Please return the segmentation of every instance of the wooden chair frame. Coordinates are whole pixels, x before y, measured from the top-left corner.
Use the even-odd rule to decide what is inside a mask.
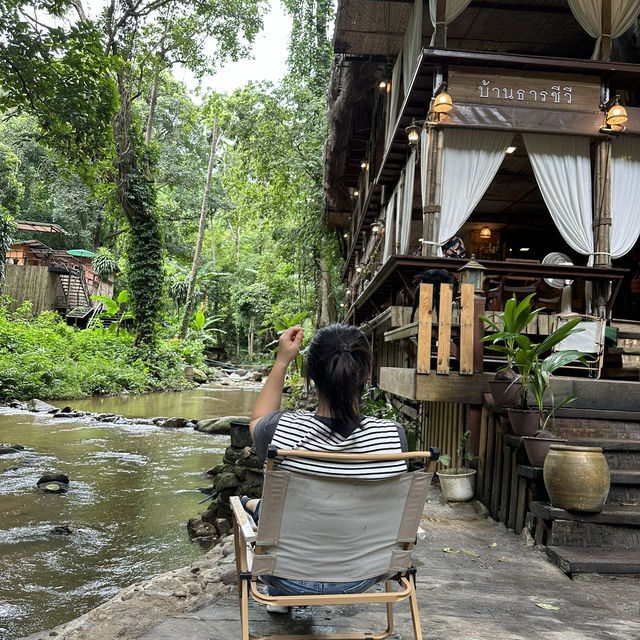
[[[230,501],[234,516],[233,525],[242,634],[242,640],[266,640],[276,638],[283,640],[323,639],[328,640],[382,640],[393,633],[393,603],[409,600],[415,640],[422,640],[415,584],[415,568],[408,565],[406,571],[385,580],[385,592],[346,594],[286,596],[271,596],[261,593],[258,589],[258,576],[252,575],[249,560],[250,549],[256,538],[255,525],[245,511],[238,496],[231,496]],[[307,606],[353,604],[386,604],[387,626],[385,630],[376,634],[370,632],[333,634],[258,635],[251,634],[249,630],[249,597],[262,604],[269,604],[279,606]],[[439,456],[439,451],[434,448],[428,451],[385,454],[345,454],[289,450],[273,450],[274,456],[292,456],[328,460],[395,460],[422,459],[426,460],[425,470],[431,472]],[[271,455],[267,461],[267,471],[273,470],[273,459]],[[258,545],[251,549],[255,555],[261,554],[262,550]],[[413,543],[405,543],[404,548],[409,551],[413,548]],[[400,590],[392,590],[395,581],[399,584]]]

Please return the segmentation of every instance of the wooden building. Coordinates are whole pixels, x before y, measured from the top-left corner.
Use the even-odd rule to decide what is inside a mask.
[[[93,270],[91,258],[87,256],[75,256],[64,250],[54,250],[38,240],[25,240],[12,243],[6,254],[5,280],[3,286],[3,293],[14,300],[13,306],[17,308],[23,301],[31,301],[33,313],[38,314],[46,310],[57,310],[72,322],[81,324],[100,306],[90,299],[94,295],[113,296],[113,282],[101,280]],[[41,233],[60,233],[68,235],[59,225],[45,223],[17,221],[18,230]]]
[[[376,360],[375,381],[421,426],[423,442],[455,455],[455,443],[465,429],[471,429],[478,470],[477,495],[496,517],[519,532],[526,524],[566,571],[620,571],[623,564],[640,573],[640,272],[640,92],[639,3],[634,1],[528,0],[339,0],[334,43],[336,57],[329,94],[329,136],[325,152],[325,222],[344,239],[345,321],[362,327],[371,336]],[[568,311],[606,322],[612,342],[607,354],[603,339],[595,378],[569,371],[554,380],[555,389],[576,392],[578,400],[556,416],[555,429],[571,440],[603,445],[615,472],[608,510],[598,520],[545,510],[540,470],[526,464],[519,440],[502,432],[502,415],[487,390],[498,364],[483,347],[481,314],[500,310],[512,295],[522,298],[531,293],[544,311],[529,332],[543,337]],[[439,319],[431,299],[417,323],[410,320],[417,275],[438,267],[459,277],[473,255],[484,269],[482,287],[463,286],[458,300],[441,299]],[[456,237],[464,242],[466,257],[442,254]],[[596,553],[588,547],[597,538],[611,549]]]

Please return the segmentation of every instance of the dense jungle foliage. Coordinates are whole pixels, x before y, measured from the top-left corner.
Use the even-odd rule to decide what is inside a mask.
[[[102,392],[178,384],[164,368],[201,360],[203,347],[216,348],[217,356],[243,359],[269,352],[281,320],[303,312],[316,324],[336,320],[341,259],[337,237],[328,235],[322,220],[322,148],[325,136],[325,95],[333,55],[326,28],[331,23],[332,3],[288,0],[283,3],[293,20],[288,72],[279,84],[251,83],[229,94],[191,92],[171,74],[178,62],[201,77],[228,61],[241,57],[261,27],[262,1],[250,0],[239,5],[223,0],[211,2],[142,0],[126,11],[121,3],[110,3],[94,18],[88,17],[78,0],[0,0],[0,109],[3,115],[0,125],[0,259],[12,239],[36,239],[56,249],[86,249],[98,252],[97,269],[115,270],[115,294],[128,290],[133,327],[117,336],[102,330],[79,332],[55,321],[50,313],[31,320],[24,305],[17,314],[3,309],[0,364],[5,370],[0,387],[5,398],[22,370],[33,389],[53,376],[50,397]],[[16,232],[12,218],[60,224],[70,236]],[[215,122],[217,127],[209,196],[202,202]],[[100,362],[117,361],[123,380],[104,372]],[[74,359],[80,345],[96,358],[94,364]],[[96,370],[93,381],[63,369]],[[203,248],[198,263],[192,264],[198,240]],[[183,324],[189,328],[184,340],[174,340]],[[38,343],[41,347],[30,357],[24,350]]]

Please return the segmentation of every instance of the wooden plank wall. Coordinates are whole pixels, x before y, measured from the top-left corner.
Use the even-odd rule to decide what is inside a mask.
[[[451,467],[461,466],[456,451],[460,437],[469,426],[469,405],[445,402],[422,402],[422,430],[423,446],[428,447],[437,446],[442,454],[449,453],[452,459]]]
[[[502,522],[517,533],[521,532],[526,523],[529,505],[532,498],[539,499],[540,481],[532,472],[533,468],[528,466],[521,439],[504,433],[500,425],[500,416],[483,407],[481,417],[480,435],[477,464],[476,498],[487,507],[493,519]]]
[[[3,289],[4,294],[16,300],[12,305],[14,309],[27,299],[33,303],[33,314],[38,314],[45,310],[54,310],[56,306],[57,274],[49,272],[47,266],[36,265],[17,265],[6,265],[6,278]]]

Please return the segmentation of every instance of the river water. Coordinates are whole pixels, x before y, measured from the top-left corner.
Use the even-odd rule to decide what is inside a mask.
[[[101,423],[86,419],[57,419],[46,415],[0,409],[0,442],[24,444],[26,450],[18,454],[0,456],[0,640],[10,640],[65,622],[100,604],[131,583],[188,564],[204,552],[200,545],[189,542],[185,523],[207,507],[197,503],[206,497],[196,489],[211,484],[202,473],[218,463],[229,441],[226,437],[198,433],[191,429],[163,429],[152,426]],[[193,391],[72,401],[67,403],[78,409],[121,414],[129,417],[176,416],[200,418],[228,415],[248,415],[256,396],[254,391],[202,388]],[[57,471],[69,475],[71,485],[67,494],[39,494],[34,485],[44,471]],[[73,535],[56,535],[50,530],[57,525],[69,525],[77,530]]]

